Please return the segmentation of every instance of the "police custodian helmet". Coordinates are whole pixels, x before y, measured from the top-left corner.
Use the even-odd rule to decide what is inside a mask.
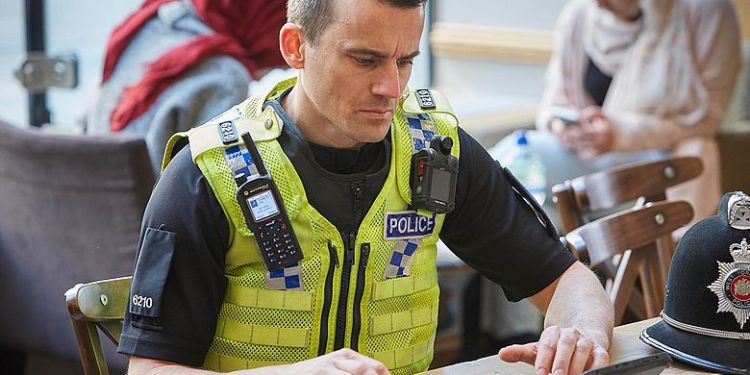
[[[672,260],[668,277],[665,304],[660,321],[642,332],[641,339],[648,344],[669,354],[677,360],[722,373],[749,374],[750,364],[750,197],[740,191],[723,195],[717,215],[702,220],[689,229],[679,243]]]

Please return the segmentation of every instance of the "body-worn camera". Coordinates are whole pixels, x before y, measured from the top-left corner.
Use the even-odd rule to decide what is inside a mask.
[[[450,137],[437,135],[430,140],[429,145],[412,156],[410,180],[412,203],[415,209],[423,209],[438,213],[450,213],[455,207],[455,192],[459,163],[457,158],[451,155],[451,150],[453,146],[453,141]]]

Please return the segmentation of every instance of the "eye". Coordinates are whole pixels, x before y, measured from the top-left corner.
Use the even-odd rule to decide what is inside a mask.
[[[398,60],[397,63],[399,67],[406,67],[413,64],[413,60],[411,59],[400,59],[402,60]]]
[[[353,57],[354,61],[358,64],[362,66],[370,66],[374,64],[375,62],[374,60],[369,58],[365,58]]]

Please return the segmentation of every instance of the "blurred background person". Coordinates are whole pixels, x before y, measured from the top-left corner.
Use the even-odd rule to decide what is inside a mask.
[[[261,78],[273,68],[286,66],[278,49],[278,32],[286,20],[286,6],[283,0],[146,0],[139,9],[130,15],[113,32],[107,44],[101,87],[96,103],[87,115],[87,133],[94,134],[116,132],[136,133],[145,137],[154,169],[159,170],[166,140],[174,133],[185,130],[205,122],[247,97],[250,83]]]
[[[719,153],[714,137],[729,106],[741,66],[741,38],[733,6],[729,0],[570,0],[562,10],[554,30],[554,50],[547,69],[544,91],[536,119],[537,131],[526,131],[524,144],[545,166],[547,199],[540,202],[560,228],[559,214],[551,198],[551,186],[569,179],[629,163],[659,159],[671,155],[700,156],[704,166],[703,174],[698,178],[668,191],[668,199],[688,200],[695,209],[694,222],[714,214],[721,195]],[[498,288],[485,281],[481,285],[483,306],[489,306],[494,311],[503,311],[502,315],[481,314],[481,328],[496,340],[526,340],[540,320],[531,307],[520,304],[509,304]],[[518,149],[518,135],[512,134],[487,151],[502,163]],[[523,177],[525,171],[513,171],[530,188],[534,188]],[[679,238],[689,225],[675,233]]]
[[[733,7],[729,0],[575,0],[570,2],[562,12],[555,29],[555,50],[547,71],[546,86],[536,124],[538,129],[550,132],[567,151],[570,157],[561,159],[577,165],[565,167],[567,175],[557,181],[619,164],[673,154],[701,157],[704,167],[703,175],[668,192],[668,198],[689,200],[695,210],[695,220],[709,216],[715,209],[721,195],[719,155],[714,138],[730,102],[741,65],[740,34]],[[549,146],[549,142],[537,141],[535,147],[546,154],[560,146]]]

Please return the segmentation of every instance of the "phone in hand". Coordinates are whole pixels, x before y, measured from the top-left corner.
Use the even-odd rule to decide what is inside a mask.
[[[575,126],[579,125],[580,121],[580,116],[578,111],[574,109],[562,107],[552,107],[551,110],[552,117],[558,119],[566,126]]]
[[[625,375],[653,375],[660,374],[663,370],[671,365],[671,361],[670,356],[666,353],[660,353],[627,361],[613,364],[609,366],[584,372],[583,375],[608,375],[612,374]]]

